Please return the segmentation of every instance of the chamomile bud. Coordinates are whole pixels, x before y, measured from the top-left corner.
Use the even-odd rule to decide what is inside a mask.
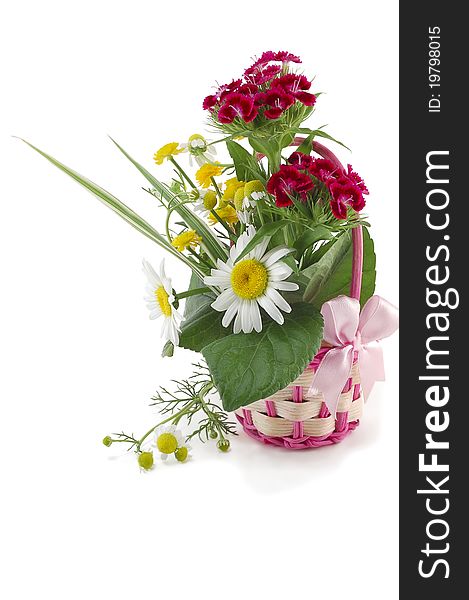
[[[234,196],[234,201],[235,209],[239,211],[243,209],[243,204],[245,196],[245,186],[241,186],[243,187],[238,188],[235,193]]]
[[[197,191],[198,196],[195,200],[194,205],[194,210],[200,214],[204,216],[208,216],[213,208],[214,209],[217,203],[217,195],[215,191],[211,189],[202,189]]]
[[[229,440],[225,439],[220,439],[217,443],[217,445],[218,449],[222,452],[228,452],[230,448],[230,444]]]
[[[248,182],[247,182],[245,186],[245,196],[251,197],[251,195],[255,192],[262,193],[260,192],[265,192],[265,189],[262,183],[258,180],[252,180]]]
[[[105,436],[102,441],[102,442],[106,447],[110,447],[112,445],[113,441],[110,436]]]
[[[138,463],[140,468],[144,470],[149,470],[153,468],[154,464],[154,460],[153,453],[151,452],[145,451],[147,452],[141,452],[138,456]]]
[[[190,455],[190,451],[191,447],[187,444],[185,444],[177,449],[174,454],[177,461],[181,462],[185,462],[189,457]]]
[[[218,437],[218,433],[215,429],[211,429],[209,432],[209,437],[212,439],[216,439]]]
[[[205,194],[203,198],[203,202],[205,209],[210,210],[211,210],[216,207],[217,201],[217,196],[216,192],[210,189],[208,189]]]

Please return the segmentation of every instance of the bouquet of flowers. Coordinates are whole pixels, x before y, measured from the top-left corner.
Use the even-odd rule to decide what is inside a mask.
[[[33,146],[40,153],[170,255],[185,264],[191,277],[185,290],[174,290],[171,279],[171,267],[162,262],[157,270],[145,259],[142,266],[147,282],[146,300],[151,319],[160,320],[164,356],[171,357],[179,346],[202,354],[204,361],[187,380],[177,382],[175,391],[163,389],[153,399],[165,418],[140,438],[122,433],[104,437],[105,446],[124,441],[137,452],[140,467],[150,469],[155,461],[149,442],[153,442],[164,458],[173,454],[179,462],[187,460],[189,438],[217,439],[219,450],[226,451],[235,428],[226,412],[234,411],[248,434],[262,441],[291,448],[313,447],[338,441],[358,423],[363,399],[376,379],[382,378],[382,361],[378,340],[391,334],[397,326],[396,308],[374,294],[375,282],[375,253],[363,213],[368,190],[361,176],[349,164],[345,167],[319,139],[339,143],[321,128],[311,129],[303,124],[313,114],[319,93],[313,93],[311,80],[300,71],[301,59],[291,53],[267,51],[244,71],[241,77],[218,87],[203,100],[211,135],[194,134],[184,143],[172,141],[162,146],[153,157],[157,166],[167,161],[175,168],[171,181],[163,182],[133,158],[116,142],[112,141],[147,181],[150,200],[159,204],[164,214],[163,227],[155,228],[110,193]],[[177,426],[184,417],[193,431],[184,439]]]

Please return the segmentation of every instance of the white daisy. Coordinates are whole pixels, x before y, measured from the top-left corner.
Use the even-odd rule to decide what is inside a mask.
[[[166,460],[169,455],[174,453],[177,449],[182,447],[185,445],[183,436],[180,430],[173,424],[169,424],[158,427],[155,433],[155,444],[158,450],[160,451],[162,460]]]
[[[237,258],[255,234],[254,226],[250,225],[245,233],[238,238],[236,245],[231,248],[229,258],[225,263],[217,259],[217,269],[211,269],[211,275],[204,278],[204,284],[220,288],[221,293],[211,305],[216,311],[225,312],[222,321],[223,327],[228,327],[235,318],[233,329],[234,334],[241,332],[248,333],[254,330],[260,332],[262,328],[261,307],[273,320],[282,325],[285,319],[280,311],[291,312],[291,307],[278,291],[296,291],[299,287],[295,283],[284,281],[292,274],[292,269],[280,259],[290,253],[291,249],[281,246],[266,252],[270,238],[265,238],[250,252],[242,259],[236,263]]]
[[[180,146],[189,152],[189,162],[190,166],[193,166],[193,159],[199,167],[208,162],[214,162],[216,155],[215,147],[209,145],[209,141],[199,134],[194,134],[189,137],[188,142],[180,144]]]
[[[150,311],[150,319],[156,319],[162,316],[163,320],[161,335],[166,341],[169,340],[177,347],[179,340],[179,324],[182,318],[181,314],[174,308],[174,297],[172,293],[172,287],[171,280],[166,276],[164,268],[164,261],[161,262],[159,276],[147,260],[143,259],[143,269],[148,281],[146,288],[146,293],[145,300]]]

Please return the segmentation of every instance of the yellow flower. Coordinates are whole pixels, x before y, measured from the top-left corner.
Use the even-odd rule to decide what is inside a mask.
[[[231,205],[227,205],[220,208],[216,209],[216,214],[223,220],[227,223],[233,224],[239,221],[238,216],[236,211]],[[210,222],[214,225],[218,223],[218,221],[214,215],[210,213],[209,218]]]
[[[172,142],[163,146],[155,152],[154,157],[155,162],[157,165],[161,165],[165,159],[169,159],[169,158],[182,152],[184,152],[184,148],[178,148],[179,144],[178,142]]]
[[[212,164],[207,163],[202,166],[198,170],[195,175],[196,179],[200,185],[204,188],[208,188],[211,184],[211,178],[221,175],[222,171],[222,167],[217,164],[212,165]]]
[[[193,230],[187,230],[175,237],[171,242],[172,246],[176,248],[179,252],[183,252],[185,250],[189,248],[194,249],[201,241],[200,236]]]
[[[236,180],[238,178],[231,178],[225,182],[225,190],[223,194],[223,200],[228,201],[233,200],[237,190],[245,185],[245,182]]]

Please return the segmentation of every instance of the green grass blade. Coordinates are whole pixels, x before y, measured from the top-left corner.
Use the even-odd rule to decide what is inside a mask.
[[[90,192],[122,218],[140,232],[170,253],[182,261],[193,270],[200,274],[201,272],[193,263],[171,246],[161,234],[157,231],[147,222],[129,207],[103,188],[93,182],[65,165],[25,140],[20,138],[25,143],[74,180]]]
[[[172,192],[162,183],[157,179],[144,167],[134,159],[112,138],[111,140],[128,160],[134,165],[151,185],[168,201],[175,202],[174,209],[184,220],[188,227],[195,230],[201,237],[209,252],[214,256],[222,260],[226,260],[227,256],[227,252],[225,248],[219,241],[217,237],[212,232],[209,226],[199,217],[183,204],[179,203]]]

